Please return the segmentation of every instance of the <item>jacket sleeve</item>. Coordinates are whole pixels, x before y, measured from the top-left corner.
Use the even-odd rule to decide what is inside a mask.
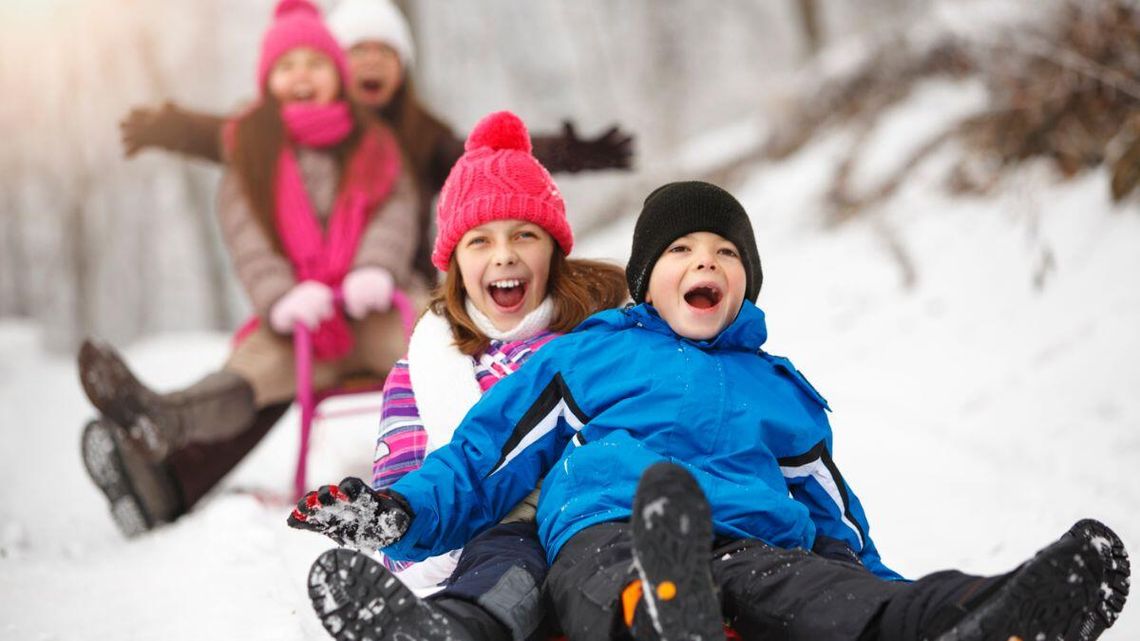
[[[354,268],[371,266],[383,268],[390,272],[397,285],[405,286],[412,271],[413,261],[418,246],[421,226],[419,219],[419,195],[410,172],[404,171],[397,180],[390,195],[370,219],[360,240],[353,263]]]
[[[427,441],[427,435],[421,420],[410,382],[408,360],[402,359],[395,364],[387,377],[383,388],[380,424],[373,465],[372,487],[376,490],[386,489],[408,473],[419,468],[424,460]]]
[[[584,420],[559,371],[563,364],[571,362],[568,336],[553,340],[517,371],[491,388],[463,419],[450,443],[429,455],[420,470],[405,476],[390,488],[406,498],[415,516],[403,539],[384,549],[384,553],[395,559],[417,560],[463,546],[477,533],[498,522],[536,486],[560,455]]]
[[[869,535],[869,524],[859,499],[847,484],[831,456],[831,439],[830,428],[826,429],[826,437],[808,451],[798,456],[781,458],[780,465],[792,497],[807,507],[818,537],[822,536],[845,545],[852,551],[862,565],[878,577],[888,580],[902,580],[901,575],[886,567]],[[826,418],[821,413],[820,417],[826,427]]]
[[[221,231],[236,272],[256,314],[265,318],[273,304],[296,283],[291,264],[274,246],[253,213],[246,198],[236,171],[227,168],[220,185],[217,209]]]

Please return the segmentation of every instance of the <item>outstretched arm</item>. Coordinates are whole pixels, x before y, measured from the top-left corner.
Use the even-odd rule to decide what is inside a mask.
[[[564,119],[562,133],[550,135],[536,135],[532,137],[533,151],[535,157],[552,173],[566,172],[571,173],[590,170],[611,169],[631,169],[633,153],[633,135],[620,129],[616,124],[602,134],[592,139],[579,137],[572,121]]]
[[[130,157],[147,148],[157,148],[217,163],[223,162],[222,133],[226,117],[187,110],[171,102],[165,102],[159,107],[134,107],[120,123],[121,138],[125,155]]]

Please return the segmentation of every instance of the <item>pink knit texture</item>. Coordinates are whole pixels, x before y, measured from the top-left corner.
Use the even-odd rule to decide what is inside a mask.
[[[349,75],[346,57],[342,49],[325,25],[319,9],[308,0],[281,0],[275,10],[273,23],[266,32],[263,38],[257,73],[258,89],[264,91],[271,68],[278,58],[290,50],[298,47],[307,46],[327,55],[332,59],[340,76],[342,85],[348,82]]]
[[[531,141],[525,125],[516,115],[507,110],[486,115],[476,126],[465,143],[465,153],[454,165],[440,193],[437,209],[437,236],[432,258],[433,263],[438,269],[446,271],[453,252],[461,237],[470,229],[495,220],[516,219],[533,222],[547,231],[567,256],[573,247],[573,235],[565,214],[565,205],[558,189],[547,170],[531,155]]]

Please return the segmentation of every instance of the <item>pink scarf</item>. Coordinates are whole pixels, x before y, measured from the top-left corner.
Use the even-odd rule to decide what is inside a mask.
[[[347,174],[336,197],[332,214],[323,230],[307,193],[292,146],[286,144],[278,157],[275,175],[276,229],[285,252],[293,266],[296,281],[316,280],[336,289],[350,269],[362,235],[371,215],[390,193],[401,170],[400,156],[393,136],[386,128],[368,127],[345,169]],[[352,132],[353,124],[350,108],[344,101],[321,106],[294,104],[283,107],[281,113],[289,141],[297,145],[319,148],[332,146],[342,141]],[[342,310],[338,309],[335,315],[317,328],[313,343],[316,357],[321,360],[335,360],[345,356],[353,349],[354,339]],[[238,339],[256,327],[258,321],[254,317],[239,333]]]

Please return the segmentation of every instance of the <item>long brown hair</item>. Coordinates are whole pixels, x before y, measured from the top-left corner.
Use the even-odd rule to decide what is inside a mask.
[[[432,113],[419,101],[412,77],[405,75],[401,84],[388,103],[379,112],[380,117],[391,125],[405,153],[411,162],[418,181],[432,194],[440,188],[451,166],[450,160],[440,157],[440,145],[456,138],[451,129]],[[462,141],[458,141],[457,155],[462,152]]]
[[[260,103],[237,120],[231,159],[232,165],[237,172],[245,195],[256,218],[277,251],[282,252],[281,243],[276,230],[276,169],[279,154],[287,142],[278,100],[266,91]],[[336,159],[340,179],[344,180],[347,173],[344,168],[359,144],[368,121],[367,117],[354,103],[351,110],[353,125],[351,133],[342,141],[328,149]],[[343,82],[339,98],[344,98]]]
[[[551,259],[547,288],[554,305],[554,315],[548,330],[559,333],[567,333],[595,312],[619,306],[628,298],[628,290],[623,269],[615,265],[601,261],[578,259],[568,259],[559,247],[555,246]],[[466,311],[466,294],[454,253],[443,283],[435,289],[428,309],[449,321],[457,348],[466,355],[473,356],[488,348],[491,339],[479,330]]]

